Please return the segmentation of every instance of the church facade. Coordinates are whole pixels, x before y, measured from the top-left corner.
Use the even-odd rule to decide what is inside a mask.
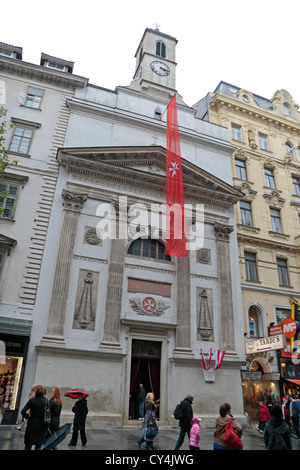
[[[59,170],[40,276],[30,346],[32,361],[28,387],[34,370],[34,382],[43,384],[48,390],[57,385],[64,393],[71,388],[83,388],[89,395],[88,427],[128,425],[132,417],[137,418],[136,394],[139,383],[143,383],[147,392],[152,391],[159,406],[160,423],[172,424],[173,409],[189,392],[194,394],[194,412],[200,415],[208,425],[213,424],[221,403],[229,401],[236,417],[243,418],[243,404],[241,384],[241,363],[244,359],[243,326],[234,211],[235,204],[243,197],[243,193],[231,185],[231,156],[233,149],[229,142],[226,129],[197,118],[194,110],[186,105],[177,92],[177,102],[187,223],[192,238],[187,257],[171,257],[165,253],[166,149],[167,106],[175,92],[175,55],[176,39],[157,30],[146,29],[136,53],[136,67],[131,84],[111,90],[92,85],[79,89],[66,102],[70,116],[64,145],[56,152]],[[62,419],[68,420],[72,414],[69,399],[64,399]],[[222,366],[214,372],[217,350],[226,351]],[[207,359],[212,351],[211,369],[204,371],[201,350]],[[194,234],[199,235],[198,242],[193,245]]]

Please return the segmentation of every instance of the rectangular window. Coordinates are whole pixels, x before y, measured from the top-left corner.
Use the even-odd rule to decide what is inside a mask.
[[[240,201],[240,212],[242,224],[248,226],[252,226],[252,222],[251,205],[250,203],[244,201]]]
[[[38,109],[40,108],[41,101],[43,96],[43,90],[30,87],[29,86],[28,91],[25,100],[25,101],[24,105],[31,108]]]
[[[246,279],[246,280],[251,281],[257,281],[257,273],[256,260],[256,256],[254,253],[246,252],[244,253],[245,259]]]
[[[11,152],[15,152],[23,154],[28,154],[28,152],[31,141],[33,134],[33,130],[27,128],[15,127],[14,132],[9,151],[10,150]]]
[[[2,210],[0,212],[0,217],[7,219],[12,219],[14,215],[15,209],[18,190],[18,185],[14,184],[5,183],[1,183],[0,186],[0,206]]]
[[[287,266],[287,262],[285,259],[277,258],[277,265],[279,281],[279,285],[284,286],[289,286],[288,270]]]
[[[240,179],[247,180],[246,163],[244,160],[241,160],[236,158],[235,161],[236,177]]]
[[[300,179],[297,177],[292,177],[293,188],[294,194],[297,194],[295,195],[300,196]]]
[[[259,142],[260,148],[265,150],[269,150],[268,137],[266,135],[262,134],[259,133]]]
[[[232,139],[240,141],[242,141],[242,137],[241,126],[236,125],[232,124]]]
[[[270,209],[271,220],[272,228],[273,232],[282,233],[281,219],[280,215],[280,211],[276,209]]]
[[[275,184],[274,173],[272,169],[264,168],[264,172],[265,178],[266,186],[270,188],[275,188]]]

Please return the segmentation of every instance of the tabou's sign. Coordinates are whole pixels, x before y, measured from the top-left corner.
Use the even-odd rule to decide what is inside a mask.
[[[286,339],[285,335],[281,334],[280,334],[272,336],[258,339],[254,341],[250,341],[245,343],[245,350],[246,354],[258,353],[259,352],[272,350],[281,349],[285,347],[286,343]]]

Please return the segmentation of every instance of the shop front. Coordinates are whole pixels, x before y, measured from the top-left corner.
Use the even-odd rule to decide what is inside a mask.
[[[22,383],[29,341],[29,336],[13,335],[0,333],[0,392],[2,399],[4,410],[4,415],[2,424],[14,424],[17,420]]]
[[[261,338],[251,341],[245,343],[246,359],[246,370],[242,371],[243,398],[244,402],[244,412],[248,419],[249,425],[254,426],[258,425],[259,421],[259,401],[266,401],[268,397],[275,403],[280,403],[280,376],[277,358],[277,351],[284,347],[285,343],[285,338],[281,334],[273,337]]]

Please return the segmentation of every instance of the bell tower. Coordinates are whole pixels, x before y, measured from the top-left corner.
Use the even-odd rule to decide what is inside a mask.
[[[156,29],[146,28],[135,55],[136,63],[135,72],[131,83],[129,87],[146,94],[163,98],[168,99],[172,97],[176,91],[176,75],[175,71],[176,67],[175,54],[175,50],[177,42],[176,38],[163,33]]]

